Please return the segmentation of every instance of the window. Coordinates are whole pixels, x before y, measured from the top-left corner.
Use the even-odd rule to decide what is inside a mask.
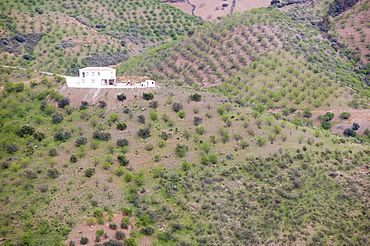
[[[91,83],[95,83],[95,79],[91,79]]]
[[[97,75],[100,76],[100,72],[97,72]]]
[[[88,72],[86,72],[86,78],[88,76]]]
[[[85,83],[85,79],[82,79],[82,83]]]
[[[82,72],[82,77],[85,77],[85,72]]]
[[[91,76],[94,76],[94,72],[91,72]]]

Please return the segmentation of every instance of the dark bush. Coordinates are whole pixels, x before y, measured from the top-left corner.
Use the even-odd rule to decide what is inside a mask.
[[[93,176],[95,172],[95,169],[93,168],[89,168],[85,170],[85,177],[88,177],[89,178]]]
[[[128,114],[131,112],[131,109],[127,108],[126,107],[123,111],[123,113]]]
[[[117,240],[122,240],[126,238],[125,233],[121,231],[116,231],[115,235]]]
[[[356,132],[352,129],[350,128],[346,128],[343,133],[345,136],[349,136],[353,137],[356,136]]]
[[[54,112],[56,113],[53,113],[51,117],[52,117],[52,122],[56,124],[57,124],[63,121],[64,118],[62,113],[58,112]]]
[[[154,228],[153,228],[149,226],[147,227],[145,227],[140,230],[141,233],[145,235],[152,235],[154,232]]]
[[[117,228],[117,224],[115,223],[110,223],[109,226],[110,229],[116,230]]]
[[[183,108],[182,104],[180,103],[174,102],[172,106],[172,109],[176,112],[178,112],[182,110]]]
[[[88,108],[87,107],[89,106],[89,103],[85,101],[81,101],[81,106],[79,108],[80,110],[84,110]]]
[[[10,154],[12,154],[18,151],[19,149],[18,145],[15,143],[9,143],[7,144],[6,145],[6,151]]]
[[[138,133],[137,134],[138,136],[144,139],[148,138],[149,136],[150,138],[150,127],[147,127],[139,129]]]
[[[104,101],[99,101],[99,107],[101,108],[105,108],[107,105],[108,104]]]
[[[197,126],[201,123],[202,123],[203,119],[200,117],[194,117],[193,120],[194,125]]]
[[[33,136],[36,140],[41,141],[45,138],[45,134],[41,132],[35,132],[34,131]]]
[[[161,135],[160,135],[162,139],[166,141],[167,140],[171,137],[171,134],[169,133],[165,133],[167,132],[162,131]]]
[[[70,162],[75,163],[79,160],[78,159],[76,155],[71,155],[70,158]]]
[[[58,107],[60,108],[64,108],[66,106],[70,105],[70,102],[68,98],[62,98],[58,100]]]
[[[93,138],[104,141],[109,141],[111,138],[111,134],[109,133],[99,131],[95,131],[94,133],[93,131]]]
[[[127,127],[126,123],[122,122],[119,122],[119,124],[118,122],[116,126],[117,130],[123,130],[127,129]]]
[[[38,177],[36,173],[31,170],[25,170],[24,174],[27,179],[36,179]]]
[[[359,129],[360,127],[360,125],[358,123],[354,122],[351,128],[355,131]]]
[[[123,166],[127,166],[129,163],[129,161],[126,156],[120,155],[116,157],[118,158],[117,159],[120,165]]]
[[[55,133],[54,136],[54,140],[57,141],[63,141],[63,142],[67,140],[71,137],[71,133],[66,131],[67,132],[58,131],[60,132]]]
[[[38,14],[43,14],[44,13],[42,9],[40,7],[36,7],[35,10]]]
[[[194,94],[193,94],[189,96],[189,100],[198,102],[201,101],[202,96],[200,94],[196,93]]]
[[[78,146],[85,145],[87,142],[87,138],[83,137],[79,137],[79,139],[78,137],[75,143],[76,147],[80,147]]]
[[[53,157],[58,155],[57,150],[56,148],[50,148],[49,151],[49,156]]]
[[[143,99],[146,100],[152,100],[154,97],[153,93],[143,93]]]
[[[106,246],[122,246],[124,245],[120,242],[115,240],[110,239],[108,242],[104,242],[103,245]]]
[[[146,120],[144,115],[140,115],[137,117],[137,121],[142,124],[145,124]]]
[[[117,139],[117,143],[116,141],[117,146],[124,147],[129,145],[129,141],[126,139]]]
[[[149,102],[149,108],[157,109],[158,107],[158,101],[153,101]]]
[[[80,242],[83,246],[84,245],[88,243],[89,241],[90,240],[86,237],[81,237]]]
[[[59,172],[56,168],[52,168],[47,171],[47,176],[53,179],[57,178],[59,176]]]
[[[25,125],[21,127],[16,133],[19,137],[24,137],[33,135],[34,131],[35,133],[35,128],[31,126],[27,125]]]
[[[125,98],[127,98],[125,94],[122,93],[117,95],[117,99],[120,101],[123,101],[127,99]]]

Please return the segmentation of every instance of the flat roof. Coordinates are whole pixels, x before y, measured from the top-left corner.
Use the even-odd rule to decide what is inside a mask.
[[[87,67],[85,68],[80,69],[78,70],[89,71],[115,71],[115,69],[108,67]]]

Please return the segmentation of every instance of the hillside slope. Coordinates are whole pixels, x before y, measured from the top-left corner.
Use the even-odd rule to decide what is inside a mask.
[[[86,234],[74,231],[68,236],[71,229],[80,224],[91,224],[108,223],[112,215],[120,212],[122,208],[133,209],[135,217],[129,218],[134,229],[116,229],[140,244],[152,243],[156,245],[195,244],[229,245],[273,243],[364,243],[368,242],[367,234],[368,192],[369,181],[364,174],[368,171],[368,147],[356,144],[354,139],[335,136],[306,124],[308,121],[287,118],[278,113],[266,113],[263,104],[250,108],[231,103],[227,98],[204,91],[196,92],[191,88],[162,87],[148,91],[129,90],[125,91],[107,90],[69,89],[55,77],[38,78],[31,72],[29,85],[7,83],[2,91],[1,106],[1,209],[1,235],[17,243],[36,245],[47,245],[73,241],[77,244]],[[81,104],[75,96],[87,95],[91,92],[96,99]],[[107,215],[100,219],[95,215],[97,210],[106,211]],[[153,93],[154,98],[148,101],[143,98],[143,93]],[[117,100],[118,93],[125,93],[125,101]],[[70,106],[66,102],[65,97],[70,97]]]
[[[303,83],[309,88],[315,79],[322,78],[326,86],[333,87],[345,86],[347,93],[358,93],[364,95],[369,95],[369,87],[354,64],[343,56],[335,40],[331,41],[313,26],[302,25],[299,21],[275,8],[268,8],[230,15],[221,22],[209,26],[192,37],[149,50],[144,54],[129,60],[121,65],[118,69],[118,73],[129,75],[135,73],[148,76],[165,81],[169,84],[186,84],[194,86],[209,87],[224,83],[238,83],[238,88],[249,87],[248,83],[254,80],[259,80],[254,91],[256,95],[266,94],[266,87],[259,84],[270,84],[277,89],[293,83],[297,87]],[[295,105],[302,107],[312,107],[305,98]],[[241,73],[249,73],[249,80],[235,81],[241,79]],[[314,107],[320,106],[329,98],[325,96],[319,105]],[[245,104],[256,98],[243,99]],[[243,91],[239,91],[238,98],[244,97]],[[293,106],[292,100],[284,105]],[[282,61],[285,59],[291,59],[288,63]],[[367,107],[367,103],[363,101],[363,106]]]
[[[59,73],[76,74],[76,69],[85,66],[101,66],[114,65],[144,50],[148,47],[157,45],[179,37],[191,35],[202,22],[197,17],[186,14],[180,10],[158,0],[144,1],[139,0],[119,2],[111,0],[85,3],[81,1],[32,1],[28,2],[20,1],[14,1],[8,4],[1,1],[0,6],[2,10],[0,17],[0,36],[2,44],[0,48],[1,62],[6,65],[11,65],[35,68],[39,70]]]

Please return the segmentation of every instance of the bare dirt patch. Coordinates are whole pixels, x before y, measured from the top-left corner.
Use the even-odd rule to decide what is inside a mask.
[[[271,0],[223,0],[189,0],[188,3],[170,3],[171,5],[176,7],[182,10],[186,13],[195,15],[200,17],[204,20],[209,20],[216,19],[220,17],[231,13],[235,11],[244,12],[242,11],[250,10],[254,8],[267,7],[270,5]]]
[[[269,6],[271,1],[269,0],[236,0],[236,2],[234,10],[235,11],[244,12],[242,11],[250,10],[254,8],[268,7]]]
[[[193,6],[191,4],[187,3],[176,2],[174,3],[168,3],[171,5],[179,9],[180,9],[186,13],[192,15],[193,13]]]
[[[363,134],[364,130],[366,129],[370,129],[370,110],[368,109],[364,110],[348,109],[339,109],[337,110],[316,110],[312,112],[313,114],[312,119],[314,119],[315,125],[319,125],[321,124],[320,120],[317,119],[319,115],[323,115],[327,112],[331,112],[334,113],[334,117],[331,122],[335,122],[333,123],[339,122],[339,124],[335,124],[331,129],[331,132],[334,133],[342,134],[345,128],[351,128],[353,123],[355,123],[355,122],[360,124],[360,129],[356,131],[359,134]],[[342,112],[349,112],[352,116],[348,119],[342,119],[339,117]]]
[[[81,245],[79,240],[83,237],[89,238],[89,242],[85,245],[89,246],[93,246],[96,242],[95,243],[96,235],[96,231],[103,229],[107,237],[103,235],[100,242],[101,244],[108,241],[111,239],[117,240],[115,234],[117,231],[121,231],[125,233],[126,238],[130,238],[129,234],[134,227],[133,218],[130,218],[131,223],[128,225],[128,229],[121,229],[120,227],[121,221],[124,216],[120,214],[113,214],[113,220],[109,222],[105,222],[104,224],[99,224],[89,225],[85,222],[75,227],[69,235],[68,239],[65,242],[68,246],[70,241],[75,241],[76,245]],[[118,229],[114,230],[109,228],[109,223],[115,223]]]
[[[370,21],[370,8],[362,7],[364,6],[369,5],[370,5],[368,0],[361,0],[351,9],[343,13],[336,18],[336,31],[339,35],[339,38],[347,44],[349,49],[357,49],[361,56],[361,60],[365,63],[369,63],[368,57],[365,55],[370,53],[370,47],[368,46],[370,38],[370,27],[368,24]]]

